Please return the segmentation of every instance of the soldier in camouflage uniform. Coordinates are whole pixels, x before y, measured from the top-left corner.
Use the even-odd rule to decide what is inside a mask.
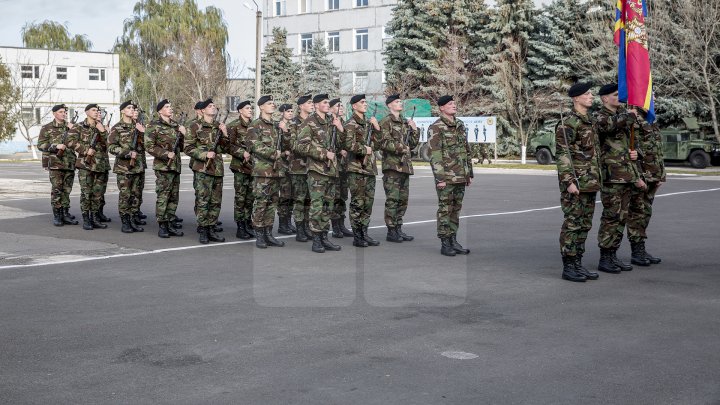
[[[108,226],[100,222],[98,215],[103,199],[104,187],[102,183],[107,174],[109,167],[109,161],[106,156],[107,152],[107,131],[100,121],[101,113],[98,104],[90,104],[85,107],[86,118],[83,122],[73,127],[69,132],[67,146],[77,152],[78,157],[76,161],[81,189],[80,203],[83,217],[83,229],[90,230],[97,228],[104,229]]]
[[[336,194],[333,211],[331,215],[332,232],[332,236],[336,238],[342,238],[346,236],[353,236],[353,232],[346,228],[344,221],[347,210],[347,203],[349,192],[348,186],[347,155],[347,151],[343,149],[344,142],[344,133],[342,137],[337,139],[341,142],[338,159],[338,164],[339,174],[336,186]],[[342,121],[345,115],[343,106],[339,98],[330,101],[330,113],[335,116],[339,116]]]
[[[186,136],[184,148],[184,152],[193,159],[194,184],[197,221],[200,233],[199,239],[200,243],[206,244],[210,241],[219,242],[225,242],[224,237],[218,235],[216,229],[217,222],[221,208],[224,168],[221,143],[217,142],[217,150],[211,150],[218,136],[227,135],[227,129],[224,123],[217,123],[214,119],[217,113],[217,109],[212,100],[208,99],[200,104],[203,118],[192,125]]]
[[[612,273],[632,270],[632,266],[622,262],[616,255],[617,250],[620,246],[627,219],[630,196],[634,187],[644,188],[645,184],[640,177],[633,160],[637,160],[637,151],[629,149],[628,141],[630,129],[636,122],[636,113],[635,109],[625,110],[618,99],[618,84],[609,84],[602,87],[599,91],[603,105],[602,109],[595,114],[600,144],[602,177],[603,181],[601,196],[603,208],[598,235],[598,243],[601,253],[598,269],[605,272]],[[580,256],[577,261],[582,261]]]
[[[133,103],[134,111],[132,119],[135,123],[140,135],[139,140],[140,147],[143,152],[137,157],[141,160],[144,171],[141,174],[138,187],[139,189],[139,198],[138,209],[136,213],[132,218],[136,225],[147,225],[145,220],[148,216],[142,212],[141,207],[143,200],[143,196],[145,185],[145,171],[147,168],[147,164],[144,145],[145,131],[145,127],[144,120],[140,119],[140,109],[138,105]]]
[[[74,125],[66,122],[67,114],[67,107],[63,104],[52,106],[53,121],[43,126],[40,131],[38,138],[37,148],[47,156],[47,165],[51,187],[51,205],[53,213],[53,224],[61,227],[65,224],[76,225],[79,223],[69,213],[70,199],[75,173],[76,156],[74,151],[67,148],[68,132]]]
[[[237,225],[236,238],[247,240],[255,236],[251,221],[254,198],[252,187],[252,174],[253,166],[250,153],[250,145],[248,129],[252,119],[253,111],[250,101],[246,100],[238,104],[237,110],[239,114],[238,118],[228,124],[228,143],[232,149],[239,153],[233,155],[230,168],[233,173],[235,194],[234,201],[234,219]]]
[[[121,119],[111,128],[108,140],[109,146],[109,152],[116,156],[113,172],[115,173],[119,192],[118,205],[122,225],[121,231],[125,233],[141,232],[145,231],[131,220],[139,210],[140,199],[139,195],[143,192],[140,188],[140,177],[144,175],[144,170],[140,156],[144,151],[141,146],[139,128],[133,120],[135,109],[131,101],[126,101],[120,105]]]
[[[310,236],[309,223],[309,215],[310,199],[308,189],[306,159],[296,151],[297,143],[297,138],[299,134],[301,125],[314,111],[314,105],[312,101],[312,97],[310,94],[299,97],[297,101],[298,109],[298,114],[291,120],[288,128],[290,141],[291,153],[289,160],[289,165],[288,176],[291,183],[293,200],[293,216],[295,219],[296,235],[295,240],[301,242],[307,242]]]
[[[272,229],[279,198],[280,182],[285,173],[285,166],[282,158],[286,154],[282,153],[282,136],[281,131],[272,120],[272,115],[276,108],[271,96],[262,96],[257,102],[260,112],[260,117],[252,122],[248,130],[251,141],[251,153],[254,160],[253,169],[253,187],[254,201],[252,215],[252,220],[256,235],[256,246],[263,249],[272,246],[282,247],[285,243],[274,238],[272,234]]]
[[[283,154],[282,159],[282,163],[285,168],[285,175],[280,179],[278,208],[277,209],[279,224],[278,233],[288,235],[295,234],[297,230],[292,224],[291,220],[293,208],[292,186],[290,178],[286,174],[289,167],[289,160],[291,145],[291,139],[290,124],[294,116],[292,105],[288,104],[282,104],[279,109],[281,115],[281,119],[278,125],[282,128],[281,132],[282,136],[282,148]]]
[[[661,259],[653,256],[646,251],[645,244],[647,237],[646,230],[652,215],[652,206],[657,190],[666,180],[666,175],[664,163],[662,139],[657,123],[650,124],[647,120],[647,113],[640,108],[639,113],[639,131],[636,131],[639,158],[637,163],[641,174],[647,186],[645,189],[634,189],[630,198],[629,213],[627,225],[627,233],[632,249],[632,263],[644,266],[661,263]]]
[[[569,116],[563,116],[556,129],[556,159],[561,197],[561,207],[564,214],[564,220],[559,239],[563,264],[562,278],[571,281],[580,282],[597,279],[597,273],[587,271],[580,261],[585,250],[585,241],[591,228],[597,192],[601,189],[602,181],[600,167],[599,148],[594,118],[588,111],[594,101],[590,89],[592,85],[588,83],[577,83],[570,87],[568,94],[573,100],[573,110]]]
[[[183,139],[186,133],[186,129],[182,124],[172,120],[174,113],[171,103],[167,100],[162,100],[156,107],[159,116],[158,120],[151,122],[146,131],[146,144],[148,153],[154,157],[153,166],[156,179],[156,219],[159,225],[158,237],[167,238],[171,236],[184,236],[183,232],[178,230],[176,226],[177,215],[175,215],[179,201],[180,176],[181,172],[181,159],[180,152],[184,149]]]
[[[428,143],[431,159],[430,163],[434,176],[438,200],[437,223],[437,234],[441,241],[441,254],[448,256],[454,256],[458,254],[470,254],[469,250],[462,247],[456,237],[459,226],[459,217],[466,187],[470,186],[474,177],[471,158],[471,151],[466,135],[464,122],[456,118],[457,108],[452,96],[441,96],[437,101],[440,112],[440,118],[428,127]]]
[[[103,174],[98,175],[97,180],[100,185],[101,191],[100,190],[101,202],[96,217],[99,222],[111,222],[111,218],[107,217],[104,213],[104,206],[106,205],[105,196],[109,179],[109,173],[111,169],[109,162],[109,153],[106,147],[100,152],[103,157],[97,157],[103,161],[102,167],[104,168]],[[109,127],[111,117],[109,118],[107,123],[104,123],[104,119],[107,114],[107,110],[101,110],[98,119],[99,122],[105,126],[107,131],[106,136],[109,136],[108,125]]]
[[[377,141],[381,129],[378,122],[374,116],[367,122],[365,118],[368,106],[365,95],[354,95],[350,100],[354,114],[344,125],[345,131],[345,140],[343,149],[348,151],[348,185],[351,196],[349,216],[354,235],[353,246],[359,247],[378,246],[379,242],[370,237],[367,232],[373,207],[377,170],[373,146]]]
[[[329,221],[333,211],[338,173],[338,162],[336,156],[339,144],[338,140],[343,130],[339,117],[330,115],[329,98],[327,94],[318,94],[313,99],[315,113],[302,123],[297,140],[296,152],[306,158],[308,172],[307,177],[308,189],[310,196],[309,222],[313,240],[312,251],[318,253],[323,253],[327,250],[338,251],[342,248],[328,240]]]
[[[415,148],[419,141],[419,132],[414,121],[405,119],[402,115],[403,105],[398,94],[389,96],[386,100],[386,104],[390,111],[388,115],[380,121],[381,135],[379,148],[382,152],[382,159],[383,185],[386,197],[384,216],[385,222],[388,230],[386,240],[398,243],[405,241],[412,241],[414,237],[406,234],[402,229],[404,215],[407,209],[409,198],[409,177],[414,174],[411,158],[411,150]]]

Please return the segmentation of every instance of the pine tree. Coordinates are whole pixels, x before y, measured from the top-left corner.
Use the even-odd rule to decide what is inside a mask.
[[[279,27],[275,27],[272,32],[273,38],[271,42],[267,45],[261,59],[262,74],[261,82],[263,94],[272,94],[277,104],[288,102],[293,102],[300,93],[306,89],[300,89],[300,66],[296,63],[292,61],[292,51],[287,45],[287,30]]]
[[[308,91],[313,94],[322,94],[324,93],[332,95],[339,93],[339,87],[334,77],[336,69],[332,61],[329,57],[329,53],[325,45],[320,40],[315,40],[312,45],[302,64],[304,83],[305,87],[301,88],[302,92]]]

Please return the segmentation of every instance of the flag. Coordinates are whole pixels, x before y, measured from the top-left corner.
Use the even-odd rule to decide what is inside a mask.
[[[647,14],[647,7],[646,0],[617,0],[616,7],[616,17],[614,31],[614,40],[619,49],[618,76],[618,90],[619,100],[633,106],[642,107],[647,113],[647,121],[651,123],[655,121],[654,101],[647,32],[645,21]]]

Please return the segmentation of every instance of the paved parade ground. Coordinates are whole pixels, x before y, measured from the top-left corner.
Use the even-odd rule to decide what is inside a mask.
[[[81,226],[52,227],[47,174],[36,162],[0,163],[0,404],[205,403],[266,404],[720,404],[720,176],[668,176],[668,183],[659,189],[649,230],[648,251],[664,260],[661,264],[616,275],[602,273],[597,281],[575,284],[562,280],[558,236],[562,218],[556,172],[477,169],[475,183],[467,190],[458,240],[472,251],[469,256],[443,257],[435,229],[436,196],[429,167],[416,167],[404,230],[417,238],[399,245],[386,242],[382,214],[384,195],[379,177],[370,235],[382,241],[380,247],[353,248],[351,238],[339,239],[343,251],[314,254],[308,244],[286,237],[286,248],[255,249],[253,241],[237,241],[232,214],[232,176],[226,171],[221,217],[228,243],[199,245],[194,228],[192,178],[184,162],[178,215],[184,218],[184,238],[159,239],[154,219],[154,176],[149,171],[142,209],[150,218],[143,234],[121,234],[114,177],[111,173],[105,213],[113,219],[107,230],[82,231]],[[584,262],[594,269],[599,256],[596,237],[601,208],[598,204]],[[79,216],[79,184],[75,180],[71,212]],[[629,245],[624,240],[618,256],[629,262]]]

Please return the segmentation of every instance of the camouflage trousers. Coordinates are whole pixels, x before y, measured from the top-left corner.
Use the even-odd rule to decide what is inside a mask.
[[[296,222],[304,222],[308,219],[310,203],[310,199],[308,191],[308,183],[306,174],[291,174],[289,175],[291,183],[293,199],[293,215]]]
[[[97,178],[100,185],[100,190],[101,194],[100,201],[101,201],[99,210],[100,209],[105,206],[106,202],[105,201],[105,196],[109,179],[109,171],[105,171],[98,174]]]
[[[561,192],[561,208],[564,214],[564,221],[561,229],[559,241],[562,256],[571,256],[582,255],[585,250],[585,242],[592,225],[596,199],[596,192],[581,193],[577,196],[566,192]]]
[[[628,211],[632,189],[634,185],[630,183],[621,183],[615,184],[611,183],[607,183],[602,186],[601,198],[603,209],[598,234],[598,246],[602,249],[610,249],[617,250],[620,246],[628,216]]]
[[[166,222],[174,219],[179,201],[180,173],[169,171],[161,171],[155,170],[156,184],[156,205],[155,209],[156,215],[157,222]]]
[[[101,206],[104,205],[104,192],[107,182],[103,186],[102,177],[107,175],[107,172],[95,172],[83,169],[78,169],[78,176],[81,189],[80,206],[82,212],[92,211],[93,212],[100,210]]]
[[[375,191],[376,180],[374,175],[368,175],[351,172],[348,175],[348,187],[351,195],[349,213],[351,228],[356,229],[369,226],[373,206]]]
[[[408,207],[410,174],[402,173],[391,170],[384,171],[383,181],[383,185],[386,197],[384,215],[385,224],[389,227],[395,227],[403,224],[403,218]]]
[[[251,218],[254,204],[253,183],[253,178],[250,174],[246,174],[241,172],[233,172],[235,193],[234,198],[234,221],[238,222],[252,219]]]
[[[143,201],[143,194],[145,187],[145,183],[146,179],[145,177],[145,173],[144,171],[140,173],[139,174],[140,178],[139,179],[139,186],[138,184],[139,192],[138,197],[139,199],[138,208],[142,205]]]
[[[140,196],[142,192],[140,188],[140,178],[144,177],[144,173],[130,174],[118,174],[116,176],[119,193],[118,200],[118,209],[120,215],[133,214],[139,210],[140,204]]]
[[[51,204],[53,208],[69,208],[70,204],[70,194],[72,190],[75,174],[75,170],[49,170],[49,178],[51,185]]]
[[[628,240],[632,243],[636,243],[643,242],[647,239],[647,235],[646,231],[652,215],[652,207],[656,193],[659,187],[659,182],[648,182],[646,191],[637,188],[633,188],[630,199],[629,208],[629,212],[627,224],[627,232]]]
[[[339,173],[339,177],[336,178],[336,193],[334,203],[334,208],[331,215],[331,219],[337,219],[344,218],[346,214],[347,210],[347,203],[349,191],[348,182],[348,171],[340,169]]]
[[[336,178],[327,176],[312,171],[307,174],[307,182],[310,199],[309,215],[308,219],[311,232],[327,232],[330,227],[329,223],[333,211],[337,182]]]
[[[448,183],[443,190],[436,188],[438,196],[437,225],[437,232],[438,238],[444,238],[452,235],[456,235],[459,227],[459,215],[462,207],[466,185],[465,183],[453,184]]]
[[[254,201],[252,209],[252,223],[254,228],[264,228],[273,226],[276,211],[279,199],[279,193],[281,178],[273,177],[253,177],[253,189]]]
[[[223,181],[223,176],[214,176],[199,172],[194,172],[195,199],[197,223],[200,226],[211,226],[217,223],[221,208]]]
[[[291,217],[293,210],[293,202],[292,183],[290,178],[287,175],[279,179],[279,200],[277,209],[277,213],[279,217]]]

